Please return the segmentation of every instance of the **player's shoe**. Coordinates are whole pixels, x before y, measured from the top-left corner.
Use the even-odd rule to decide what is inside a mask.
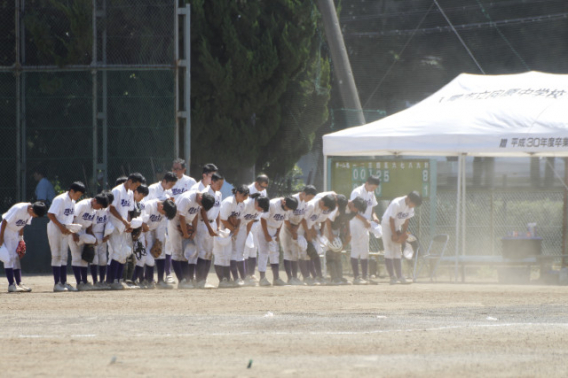
[[[279,278],[273,281],[273,286],[287,286],[288,284],[284,281],[281,279]]]
[[[242,279],[238,278],[238,279],[233,281],[233,285],[236,287],[243,287],[245,285],[245,281]]]
[[[398,282],[400,282],[400,284],[407,285],[411,284],[411,281],[405,279],[407,278],[404,277],[402,277],[398,279]]]
[[[219,283],[218,288],[230,288],[235,287],[225,278],[223,278]]]
[[[53,291],[56,292],[67,292],[68,290],[63,284],[59,282],[60,283],[55,284],[54,287]]]
[[[166,283],[173,285],[176,284],[176,281],[174,280],[172,275],[168,275],[167,277],[166,275]]]
[[[156,289],[165,290],[173,289],[173,285],[171,285],[169,284],[164,281],[159,281],[156,285]]]
[[[146,285],[146,289],[151,290],[156,289],[156,283],[153,281],[145,281]]]
[[[111,290],[124,290],[125,288],[122,282],[119,281],[115,279],[113,283],[111,284],[110,285]]]
[[[122,282],[125,289],[140,289],[140,285],[139,287],[135,282],[128,280],[129,281],[124,281]]]
[[[33,290],[22,283],[20,283],[16,285],[21,288],[25,292],[30,292]]]
[[[86,283],[79,283],[77,286],[78,291],[90,291],[97,290],[95,287],[88,282]]]
[[[340,279],[343,283],[343,285],[352,285],[352,283],[348,280],[345,278],[343,277]]]
[[[8,286],[8,291],[9,293],[14,292],[24,292],[24,290],[14,283],[14,284]]]
[[[64,283],[66,284],[62,284],[67,288],[68,291],[72,292],[76,292],[79,290],[75,287],[74,287],[68,283]]]
[[[378,281],[373,279],[369,279],[368,282],[368,284],[373,285],[378,285],[379,283]]]
[[[246,277],[244,281],[244,286],[253,287],[257,286],[257,282],[253,280],[249,277]]]
[[[272,286],[271,284],[266,277],[265,277],[261,279],[259,283],[259,286],[265,287]]]
[[[190,282],[192,281],[187,281],[186,279],[182,279],[178,284],[177,288],[180,289],[193,289],[194,287],[194,285]]]
[[[291,285],[300,286],[305,286],[306,284],[302,281],[299,279],[295,277],[293,277],[289,280],[289,284]]]
[[[110,285],[105,282],[97,282],[94,286],[98,288],[98,290],[111,290]]]
[[[254,275],[250,275],[249,278],[251,280],[257,283],[259,282],[258,278]]]
[[[390,285],[394,285],[398,283],[398,281],[396,277],[395,276],[391,276],[393,277],[390,277],[390,281],[389,283]]]
[[[308,277],[304,279],[304,283],[309,286],[319,286],[320,284],[315,279],[311,277]]]
[[[369,283],[361,277],[359,276],[358,276],[353,280],[353,284],[356,285],[366,285]]]

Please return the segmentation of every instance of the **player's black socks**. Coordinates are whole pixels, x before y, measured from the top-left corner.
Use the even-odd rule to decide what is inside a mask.
[[[196,264],[192,264],[188,263],[188,272],[189,280],[195,280],[195,278]]]
[[[359,268],[358,259],[354,258],[351,258],[350,260],[351,262],[353,273],[354,278],[358,277],[359,275]]]
[[[298,264],[300,269],[300,271],[304,279],[305,279],[309,278],[308,261],[304,260],[299,260]]]
[[[88,267],[81,267],[80,269],[81,277],[81,281],[86,284],[88,281]]]
[[[66,284],[67,282],[67,266],[65,265],[60,267],[60,281],[62,284]]]
[[[292,278],[291,261],[287,260],[283,260],[284,264],[285,271],[287,275],[288,280],[290,280]]]
[[[237,261],[235,260],[230,260],[230,272],[232,273],[233,279],[234,280],[236,281],[239,278],[237,266]],[[230,275],[228,279],[229,281],[230,279]]]
[[[317,256],[312,259],[312,261],[313,265],[316,276],[316,277],[321,278],[323,278],[321,265],[321,261],[319,256]]]
[[[9,285],[13,285],[14,283],[14,272],[12,268],[5,268],[5,272],[7,279],[9,283]]]
[[[184,261],[180,261],[180,265],[182,274],[182,278],[187,280],[189,282],[191,278],[190,279],[189,271],[189,267],[188,263]]]
[[[218,265],[214,265],[214,268],[217,276],[220,282],[222,281],[224,273],[223,271],[223,267]]]
[[[53,265],[52,267],[53,275],[55,283],[56,284],[58,284],[60,281],[60,274],[61,268],[58,266],[54,267]]]
[[[98,282],[98,278],[97,271],[98,266],[94,265],[91,264],[90,267],[91,276],[93,283],[94,284],[96,284]]]
[[[240,275],[241,279],[243,279],[246,277],[245,262],[246,261],[238,261],[237,264],[238,271]]]
[[[165,267],[165,259],[160,259],[155,261],[156,262],[157,270],[157,278],[158,282],[162,282],[164,281]]]
[[[396,259],[392,259],[393,264],[395,272],[396,272],[396,276],[400,279],[402,278],[402,262],[400,258]]]
[[[279,264],[271,264],[271,267],[273,275],[273,280],[275,280],[279,279]]]
[[[165,259],[165,273],[167,276],[171,275],[172,263],[172,256],[166,254]]]
[[[154,274],[154,267],[152,266],[146,266],[145,269],[145,280],[148,282],[153,282]]]
[[[171,263],[173,269],[178,280],[179,281],[181,281],[183,278],[182,274],[181,263],[180,261],[172,260]],[[167,263],[166,264],[167,266]],[[166,272],[167,274],[167,271]]]
[[[107,269],[106,265],[102,265],[104,266],[99,266],[99,268],[100,282],[105,282],[105,280]]]
[[[223,269],[223,277],[227,279],[227,281],[231,281],[231,267],[229,266],[224,266]]]
[[[368,279],[368,259],[362,259],[360,260],[361,264],[362,278],[366,280]]]
[[[290,261],[292,276],[292,277],[297,278],[298,276],[298,261]]]
[[[391,259],[385,258],[385,266],[390,278],[393,278],[394,276],[394,271],[393,260]]]
[[[77,284],[81,283],[82,282],[81,278],[81,274],[80,267],[74,266],[72,266],[72,268]]]
[[[22,281],[21,276],[21,269],[13,269],[14,278],[17,285],[18,283],[18,286],[21,282]]]

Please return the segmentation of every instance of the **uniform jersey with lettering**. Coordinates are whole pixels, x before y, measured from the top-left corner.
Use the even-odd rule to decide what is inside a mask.
[[[257,219],[258,218],[260,214],[256,209],[256,199],[251,198],[247,198],[243,203],[243,209],[240,216],[241,221],[241,225],[246,224]]]
[[[383,215],[383,221],[389,221],[390,223],[390,218],[393,218],[395,221],[395,229],[400,229],[407,219],[413,218],[414,214],[414,208],[410,208],[406,203],[406,196],[402,196],[404,197],[399,197],[392,200],[388,207]]]
[[[81,201],[75,204],[74,217],[74,223],[79,224],[83,226],[82,230],[85,230],[92,225],[95,220],[96,215],[95,210],[92,206],[92,199],[88,198]]]
[[[377,206],[378,203],[374,192],[368,192],[365,188],[365,184],[355,188],[351,193],[350,200],[354,200],[356,197],[360,197],[367,202],[367,208],[365,212],[360,214],[370,221],[372,218],[373,207]]]
[[[150,200],[157,199],[163,201],[169,198],[173,197],[172,192],[172,190],[167,190],[162,186],[162,182],[159,182],[152,184],[148,187],[150,193],[146,196],[142,202],[146,202]]]
[[[17,203],[12,206],[7,212],[2,215],[2,220],[7,222],[6,227],[10,230],[15,232],[19,232],[22,228],[29,224],[31,224],[32,218],[28,211],[28,207],[32,205],[29,203]]]
[[[270,200],[270,207],[268,212],[261,214],[261,218],[266,219],[268,227],[275,228],[280,228],[282,224],[285,220],[288,220],[291,213],[291,211],[284,210],[282,206],[283,198],[278,198]]]
[[[54,214],[55,218],[62,224],[64,225],[73,223],[74,213],[74,209],[75,201],[69,196],[69,192],[65,192],[55,197],[48,211],[48,213]]]
[[[176,184],[172,187],[171,192],[172,196],[176,199],[183,193],[190,190],[193,185],[195,185],[196,181],[192,178],[186,175],[183,175],[182,178],[177,180]]]
[[[307,203],[300,198],[300,192],[292,196],[298,200],[298,205],[297,209],[293,211],[289,218],[290,223],[294,224],[295,225],[299,225],[304,218],[306,213]]]
[[[236,219],[240,219],[242,213],[244,209],[244,202],[238,203],[234,195],[223,200],[220,207],[220,219],[226,221],[232,216],[236,217]]]
[[[179,218],[179,214],[185,217],[187,223],[191,223],[195,217],[200,211],[201,207],[197,202],[196,199],[198,192],[194,191],[185,192],[178,197],[177,204],[178,215],[172,220],[178,224],[180,223]]]
[[[105,227],[108,222],[109,222],[110,218],[110,211],[108,207],[106,208],[100,209],[95,211],[95,217],[92,225],[92,229],[93,233],[104,233]]]
[[[325,192],[319,193],[311,200],[307,203],[305,212],[304,216],[307,222],[308,228],[312,228],[315,223],[325,222],[324,221],[329,218],[333,219],[337,211],[337,207],[333,210],[325,209],[327,210],[321,209],[320,202],[322,198],[328,195],[336,195],[336,193],[332,191]]]
[[[157,199],[153,199],[145,202],[145,208],[142,215],[144,222],[148,227],[150,231],[157,229],[159,226],[164,225],[167,220],[165,216],[158,211],[158,205],[161,201]]]
[[[207,211],[207,216],[209,221],[213,221],[216,220],[220,212],[221,205],[222,199],[222,194],[219,190],[215,192],[211,187],[212,186],[208,186],[201,192],[204,193],[208,193],[212,195],[215,199],[215,202],[212,208]]]
[[[123,219],[128,220],[128,211],[134,210],[134,202],[133,192],[125,188],[124,184],[121,184],[112,189],[112,194],[114,195],[114,199],[112,204],[118,212],[122,217]],[[111,214],[112,218],[114,216]]]

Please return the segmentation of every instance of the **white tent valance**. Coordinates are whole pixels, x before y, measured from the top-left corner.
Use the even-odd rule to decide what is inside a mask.
[[[568,75],[562,75],[537,72],[529,72],[521,74],[501,75],[484,75],[461,74],[434,94],[410,108],[375,122],[325,135],[323,139],[323,154],[329,156],[372,156],[381,155],[452,156],[464,154],[475,156],[568,156]]]

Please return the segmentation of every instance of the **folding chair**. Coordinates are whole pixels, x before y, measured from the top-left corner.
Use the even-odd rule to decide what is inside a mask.
[[[429,269],[430,282],[431,280],[432,282],[440,262],[446,251],[449,239],[449,235],[445,234],[440,234],[433,237],[429,244],[428,249],[424,252],[420,245],[415,253],[413,277],[413,281],[416,282],[422,268],[427,265]]]

